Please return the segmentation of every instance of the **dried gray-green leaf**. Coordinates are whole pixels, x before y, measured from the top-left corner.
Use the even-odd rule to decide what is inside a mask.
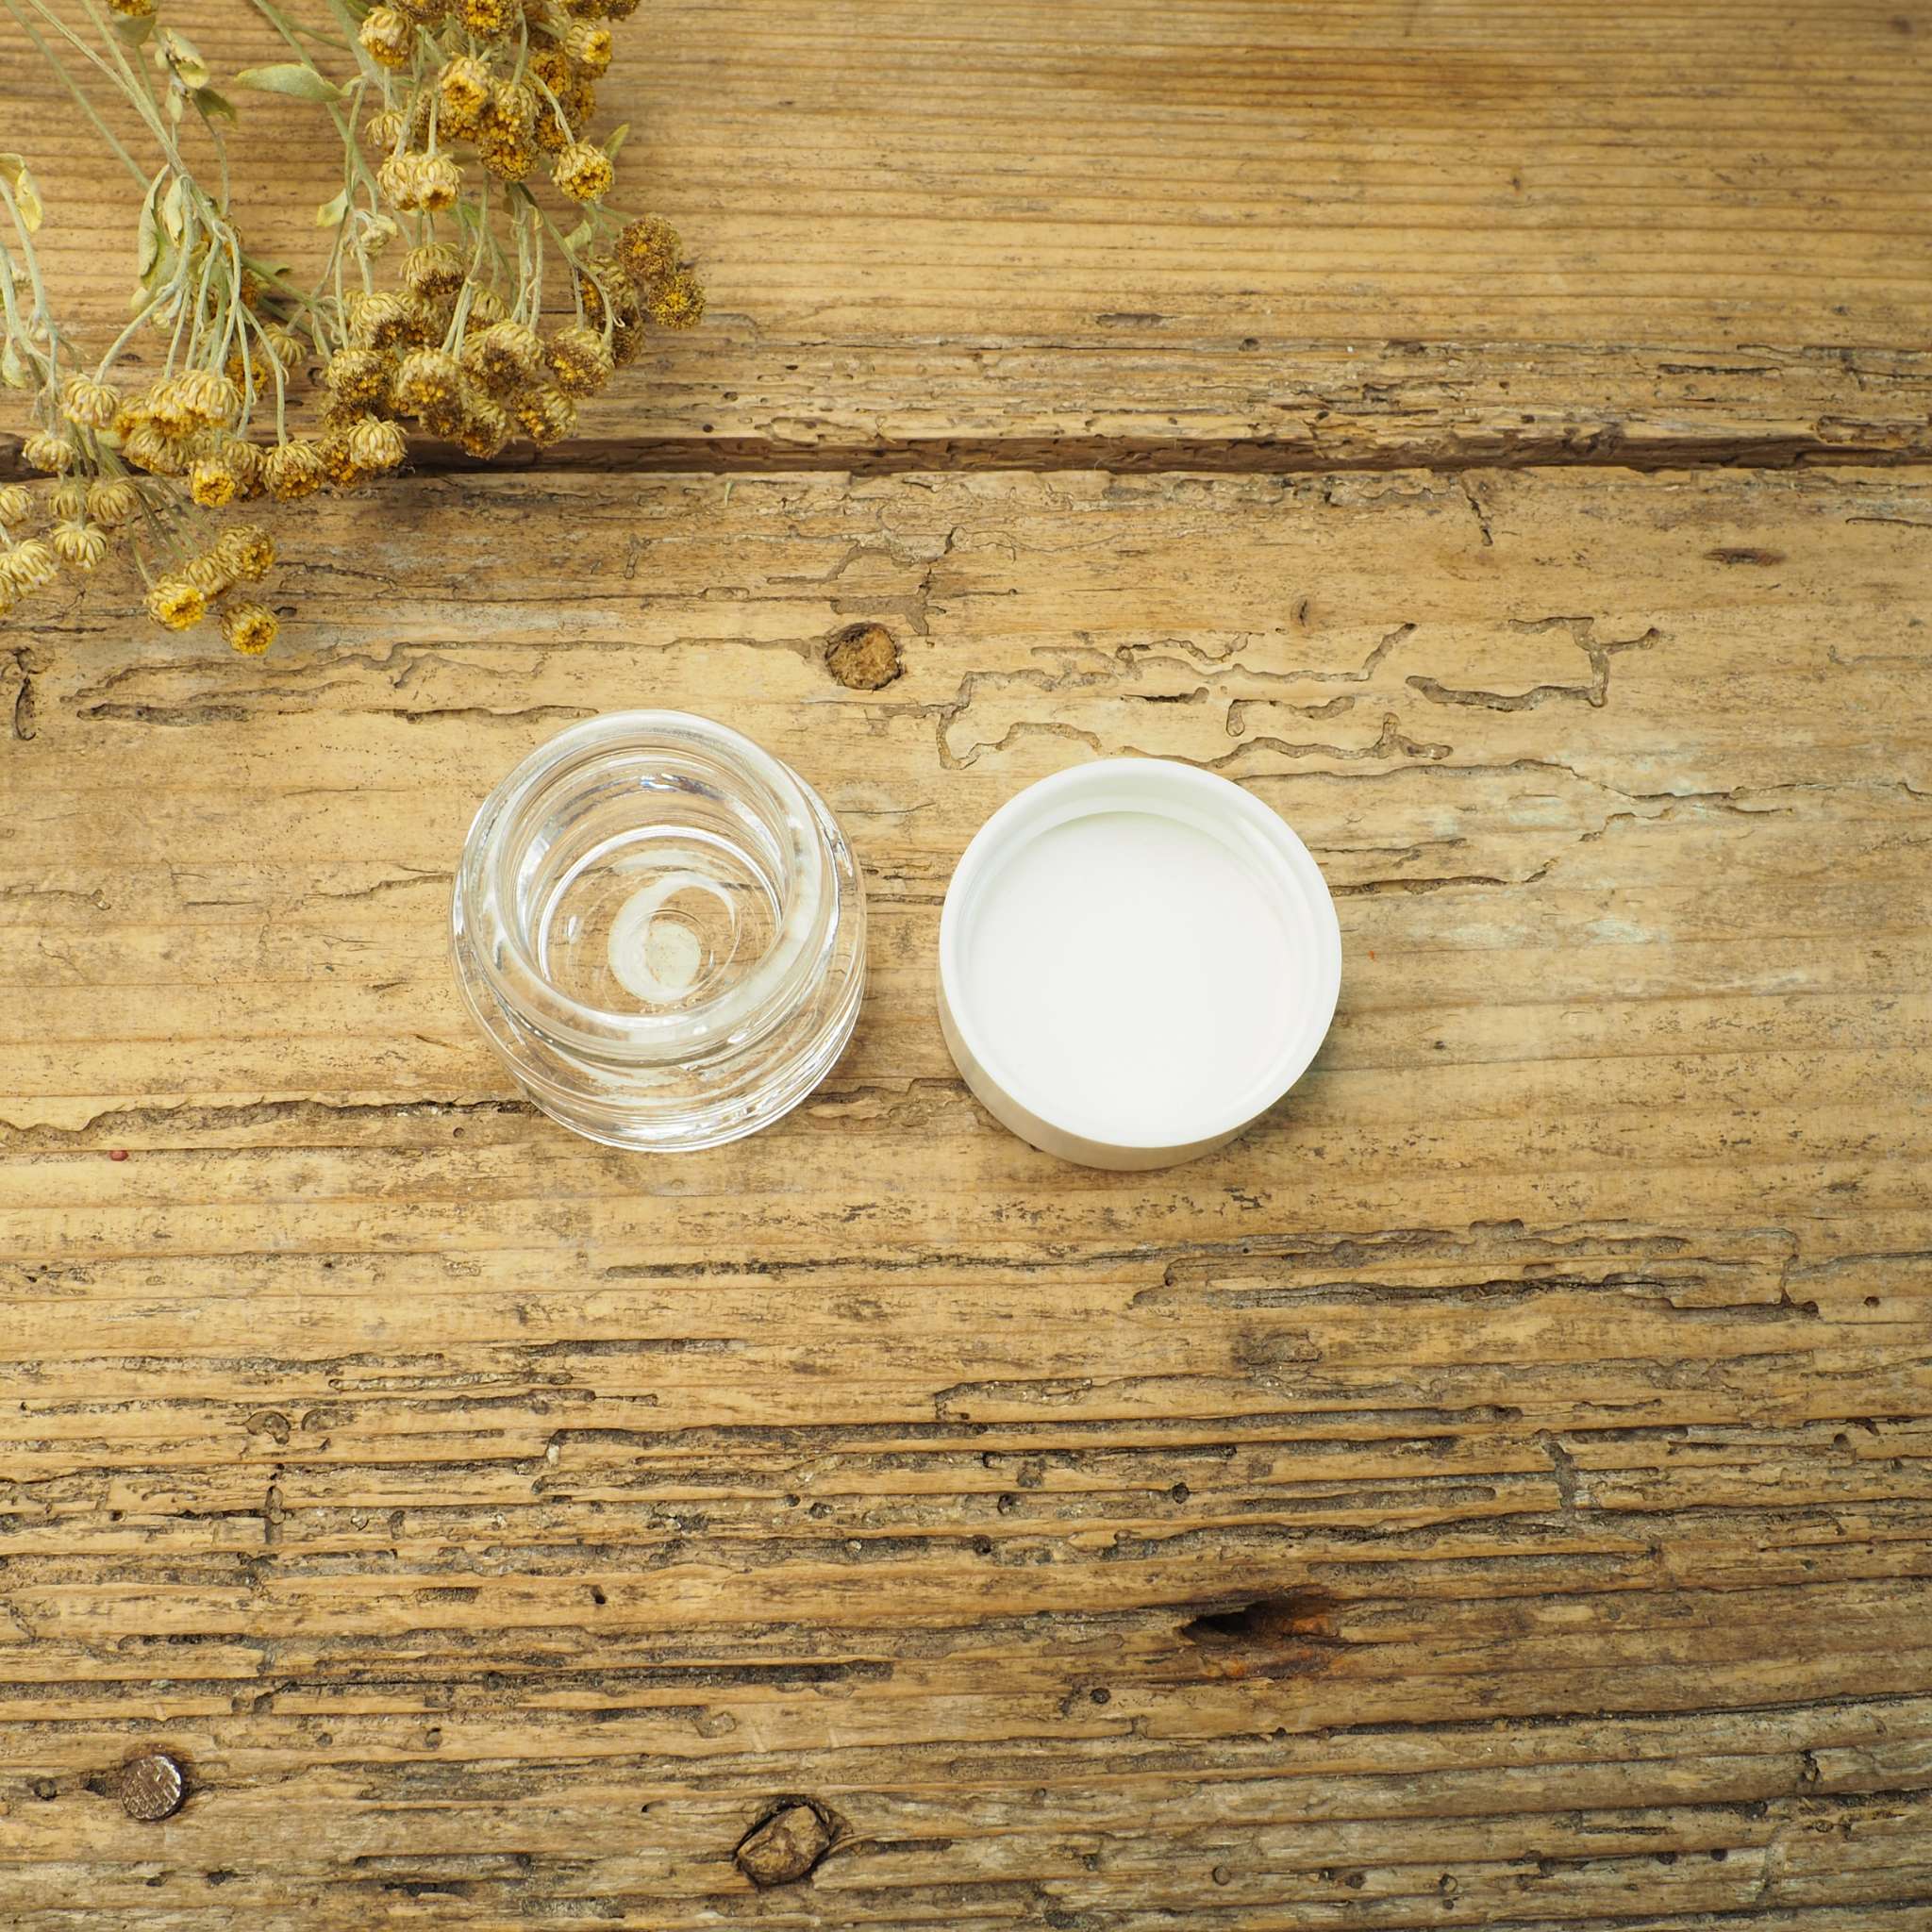
[[[44,210],[32,175],[24,158],[17,153],[0,154],[0,176],[9,184],[21,225],[29,236],[39,231],[44,219]]]
[[[145,288],[159,258],[160,235],[157,208],[162,184],[168,175],[168,169],[158,171],[149,185],[140,213],[137,231],[136,280]]]
[[[177,175],[174,179],[160,204],[160,220],[168,239],[178,245],[183,241],[186,225],[186,193],[184,179]]]
[[[343,92],[306,62],[281,62],[252,68],[236,74],[230,82],[234,87],[275,93],[313,103],[331,103],[341,99]]]
[[[171,71],[191,92],[206,88],[212,75],[193,43],[176,29],[168,27],[162,29],[154,53],[155,63],[165,71]]]

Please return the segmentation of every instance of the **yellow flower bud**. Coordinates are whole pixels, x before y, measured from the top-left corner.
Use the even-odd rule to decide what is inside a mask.
[[[236,580],[259,581],[274,563],[275,552],[273,541],[258,525],[242,524],[230,526],[223,532],[214,546],[215,553]]]
[[[377,6],[364,18],[358,35],[360,45],[380,66],[399,71],[410,63],[415,44],[415,26],[404,15],[391,6]]]
[[[52,546],[61,560],[85,573],[91,573],[104,558],[108,546],[108,534],[99,526],[68,520],[58,525],[51,535]]]
[[[613,356],[601,332],[580,325],[573,325],[558,331],[547,345],[547,360],[558,389],[570,396],[591,395],[608,380],[614,369]]]
[[[459,290],[465,278],[467,264],[460,251],[449,242],[425,242],[409,251],[403,263],[402,275],[405,282],[416,295],[430,299],[448,296]]]
[[[216,547],[191,558],[180,574],[210,601],[230,588],[236,579],[236,573]]]
[[[575,407],[571,399],[553,387],[544,385],[525,391],[510,403],[511,411],[534,442],[541,446],[562,441],[575,432],[576,418]]]
[[[480,131],[482,118],[492,98],[492,79],[487,67],[473,56],[459,55],[443,66],[437,82],[439,132],[452,139],[475,139]]]
[[[326,479],[338,488],[350,488],[366,480],[367,473],[356,458],[350,433],[346,427],[338,427],[323,438],[318,445],[318,452]]]
[[[204,591],[184,575],[168,575],[158,580],[149,591],[145,600],[145,607],[151,618],[165,628],[176,631],[188,629],[200,622],[207,612],[208,599]]]
[[[515,0],[456,0],[455,13],[463,27],[477,38],[488,40],[504,38],[514,29],[522,10]]]
[[[55,551],[44,540],[31,539],[0,555],[0,568],[18,591],[25,593],[42,588],[56,580],[58,575],[58,560]]]
[[[253,442],[239,437],[229,436],[222,439],[216,455],[234,478],[238,494],[245,497],[258,494],[261,487],[262,449]]]
[[[424,211],[431,213],[442,212],[455,206],[461,190],[461,175],[458,164],[447,153],[440,153],[421,158],[419,168],[419,203]]]
[[[387,400],[394,369],[393,358],[374,348],[352,346],[335,352],[323,371],[323,379],[332,395],[344,406],[361,409]]]
[[[224,637],[236,651],[244,655],[255,656],[264,653],[274,641],[278,630],[278,622],[275,614],[265,607],[255,603],[239,603],[224,609],[221,621]]]
[[[365,415],[355,424],[349,434],[349,456],[359,470],[372,474],[393,469],[403,461],[407,451],[406,436],[395,423]]]
[[[263,464],[263,476],[270,491],[278,501],[295,500],[314,492],[326,478],[320,450],[314,442],[305,438],[281,443],[268,453]]]
[[[177,440],[166,434],[156,425],[150,423],[140,425],[124,441],[122,453],[128,462],[135,467],[157,475],[180,475],[185,466]]]
[[[43,429],[31,432],[22,443],[22,457],[29,466],[48,474],[59,475],[71,467],[75,458],[75,446],[66,437]]]
[[[683,329],[694,326],[705,314],[706,299],[702,286],[690,269],[681,267],[669,276],[650,299],[649,311],[653,319],[665,328]]]
[[[410,312],[400,296],[389,291],[363,294],[349,306],[348,324],[352,341],[358,346],[381,350],[392,346],[408,335],[410,324]]]
[[[519,138],[486,135],[479,144],[478,153],[487,170],[500,180],[512,183],[524,181],[533,170],[536,158],[534,144],[527,136]]]
[[[233,423],[241,412],[243,397],[238,386],[225,375],[211,370],[196,370],[180,378],[182,405],[196,426],[226,425]]]
[[[660,216],[645,216],[628,223],[618,234],[615,252],[619,264],[640,290],[649,292],[676,270],[684,248],[678,231]]]
[[[418,349],[403,358],[395,381],[395,405],[403,413],[419,416],[431,413],[458,398],[464,375],[457,358],[440,349]]]
[[[488,460],[497,455],[513,437],[514,426],[508,414],[500,404],[486,394],[475,394],[469,397],[464,418],[457,433],[457,441],[468,455]]]
[[[86,501],[87,515],[92,522],[111,529],[125,524],[138,513],[142,500],[137,487],[125,477],[95,481],[88,490]]]
[[[121,397],[113,387],[81,375],[68,377],[62,391],[62,407],[68,418],[75,423],[96,429],[106,429],[111,425],[121,407]]]
[[[269,353],[285,372],[292,371],[301,360],[305,352],[301,340],[281,325],[273,323],[265,325],[261,332],[262,341]]]
[[[190,495],[196,504],[207,508],[223,508],[233,500],[237,492],[236,477],[218,458],[203,457],[193,461],[189,474]]]
[[[391,206],[405,212],[414,211],[422,206],[421,156],[406,153],[396,153],[385,159],[376,171],[377,185],[385,200]]]
[[[472,290],[466,320],[466,329],[480,329],[503,319],[506,312],[502,299],[495,290],[488,287],[476,287]]]
[[[143,399],[142,408],[151,424],[166,435],[182,435],[196,425],[190,393],[183,379],[178,377],[160,377],[151,384]]]
[[[475,339],[475,372],[491,390],[501,395],[536,382],[546,366],[543,344],[533,329],[521,322],[506,321],[493,324]],[[466,361],[470,344],[465,342]]]
[[[614,179],[614,168],[606,153],[592,142],[571,142],[559,153],[552,170],[553,180],[559,191],[573,200],[588,203],[600,199],[610,188]]]
[[[587,21],[578,21],[570,27],[563,45],[569,58],[582,73],[593,77],[602,75],[610,66],[614,42],[608,28]]]

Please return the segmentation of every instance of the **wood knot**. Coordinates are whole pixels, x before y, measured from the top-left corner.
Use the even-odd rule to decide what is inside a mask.
[[[129,1817],[141,1822],[158,1823],[179,1811],[188,1792],[187,1777],[179,1761],[170,1754],[157,1750],[136,1756],[115,1769],[88,1779],[89,1789],[117,1800]]]
[[[881,689],[901,675],[904,668],[899,646],[891,633],[879,624],[867,622],[851,625],[831,634],[825,641],[824,658],[826,668],[835,680],[848,689],[870,691]]]
[[[838,1821],[810,1799],[788,1797],[780,1800],[741,1840],[734,1855],[736,1863],[754,1885],[761,1889],[795,1882],[808,1876],[821,1861],[838,1838]]]
[[[1720,564],[1772,567],[1785,560],[1783,553],[1766,548],[1747,546],[1723,546],[1707,550],[1705,554],[1707,559]]]

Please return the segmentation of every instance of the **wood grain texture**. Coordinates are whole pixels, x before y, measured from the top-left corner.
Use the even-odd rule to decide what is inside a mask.
[[[1932,711],[1924,676],[1932,480],[1904,470],[1647,476],[1617,470],[1372,475],[507,476],[400,482],[308,519],[291,643],[245,665],[156,637],[107,584],[12,649],[0,842],[4,1468],[0,1484],[0,1922],[47,1928],[625,1924],[1415,1932],[1423,1927],[1903,1932],[1932,1926],[1932,1206],[1924,1185],[1932,1126]],[[872,891],[874,982],[853,1047],[825,1088],[776,1130],[733,1148],[652,1163],[577,1142],[521,1106],[464,1023],[442,958],[448,872],[469,813],[496,774],[568,718],[645,699],[725,715],[801,767],[852,831]],[[1331,1042],[1292,1100],[1224,1155],[1159,1176],[1106,1175],[1056,1164],[994,1127],[953,1078],[930,1008],[939,896],[972,827],[1028,778],[1124,749],[1187,758],[1239,776],[1303,831],[1337,887],[1349,968]],[[110,1796],[123,1757],[159,1745],[189,1769],[186,1807],[143,1825]],[[825,641],[862,623],[890,632],[902,673],[871,691],[832,676]]]
[[[1448,463],[1885,460],[1931,455],[1932,7],[1924,0],[1606,4],[1606,0],[1374,0],[1306,6],[1273,0],[1009,0],[963,11],[940,0],[653,0],[603,91],[608,124],[630,123],[625,179],[681,224],[711,286],[710,325],[674,341],[593,411],[569,458],[618,467],[1026,465],[1307,470]],[[37,166],[55,211],[44,241],[57,286],[97,331],[125,320],[133,229],[127,182],[106,175],[65,97],[23,84],[8,92],[8,141]],[[266,98],[249,108],[275,140],[248,193],[257,227],[292,258],[341,176],[314,111]],[[279,56],[230,5],[171,0],[170,13],[237,66]],[[25,42],[0,19],[0,76],[28,75]]]
[[[0,1915],[28,1932],[353,1932],[382,1925],[941,1928],[941,1932],[1932,1932],[1932,370],[1925,337],[1932,11],[1924,4],[1063,4],[653,0],[604,98],[634,128],[625,169],[697,243],[714,299],[705,330],[662,342],[541,470],[418,475],[283,519],[288,637],[259,662],[152,632],[114,580],[0,637]],[[723,715],[797,764],[840,812],[868,873],[873,979],[858,1034],[827,1086],[771,1134],[710,1154],[643,1162],[574,1141],[524,1106],[464,1022],[443,958],[450,871],[473,808],[511,761],[573,717],[649,701]],[[1335,1032],[1293,1099],[1220,1157],[1154,1177],[1064,1168],[998,1130],[955,1079],[930,1006],[940,897],[971,830],[1028,779],[1122,750],[1224,770],[1295,823],[1337,890],[1348,965]],[[125,314],[122,204],[0,22],[0,104],[50,199],[49,265],[84,323]],[[284,108],[262,223],[295,237],[334,183]],[[158,1748],[184,1768],[188,1801],[161,1823],[130,1815],[121,1766]],[[183,0],[172,17],[252,59],[238,9]]]

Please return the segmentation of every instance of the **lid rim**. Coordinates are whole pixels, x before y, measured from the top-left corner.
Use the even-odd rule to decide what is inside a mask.
[[[1144,1155],[1225,1141],[1268,1110],[1303,1076],[1324,1042],[1339,1003],[1342,961],[1340,925],[1328,884],[1307,847],[1280,814],[1237,784],[1214,773],[1173,760],[1130,757],[1098,760],[1052,774],[1008,799],[980,827],[957,864],[942,908],[939,954],[940,991],[962,1045],[987,1080],[1020,1110],[1062,1137],[1126,1155]],[[1073,1111],[1004,1061],[996,1039],[990,1039],[968,991],[963,957],[975,897],[1025,844],[1073,819],[1110,809],[1140,810],[1186,822],[1213,836],[1220,829],[1191,813],[1162,812],[1161,789],[1236,828],[1259,836],[1268,858],[1280,868],[1269,884],[1275,908],[1313,954],[1312,998],[1260,1074],[1206,1115],[1184,1116],[1158,1134],[1122,1129]],[[1126,779],[1144,794],[1137,798],[1108,798]],[[1291,878],[1299,890],[1291,897],[1281,889]]]

